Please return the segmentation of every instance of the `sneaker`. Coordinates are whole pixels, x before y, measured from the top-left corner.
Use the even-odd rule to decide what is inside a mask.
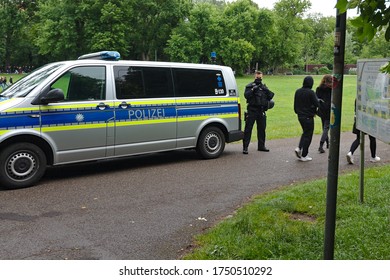
[[[313,159],[311,157],[307,156],[306,157],[302,157],[298,159],[303,162],[311,161]]]
[[[319,153],[325,153],[325,149],[324,151],[323,147],[319,147],[319,150],[318,148]]]
[[[298,147],[296,148],[295,149],[295,153],[297,157],[297,158],[301,158],[302,154],[302,150]]]
[[[349,163],[350,164],[354,164],[353,154],[350,152],[348,152],[346,156],[348,164]]]
[[[243,149],[243,154],[248,154],[248,149],[246,148]]]
[[[380,157],[376,156],[375,157],[370,159],[370,162],[375,162],[373,163],[378,162],[380,161]]]

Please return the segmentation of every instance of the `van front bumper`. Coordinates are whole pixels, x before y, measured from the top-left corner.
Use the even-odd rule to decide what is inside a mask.
[[[240,130],[236,130],[228,132],[228,138],[226,142],[229,143],[242,140],[244,136],[244,132]]]

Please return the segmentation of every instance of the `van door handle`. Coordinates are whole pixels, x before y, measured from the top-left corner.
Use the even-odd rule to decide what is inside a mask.
[[[34,118],[38,118],[41,116],[38,114],[31,114],[33,115],[29,115],[29,117]]]
[[[110,107],[109,106],[109,105],[106,104],[102,102],[98,104],[97,107],[98,109],[103,110]]]
[[[129,107],[131,107],[131,104],[128,103],[124,101],[119,105],[121,107],[119,108],[126,109]]]

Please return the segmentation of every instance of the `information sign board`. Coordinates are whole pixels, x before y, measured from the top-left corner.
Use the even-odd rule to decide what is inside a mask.
[[[387,63],[388,63],[389,59],[365,59],[363,60],[358,60],[357,67],[357,88],[356,111],[356,125],[358,129],[386,143],[390,143],[390,81],[389,74],[383,73],[380,72],[380,68]]]

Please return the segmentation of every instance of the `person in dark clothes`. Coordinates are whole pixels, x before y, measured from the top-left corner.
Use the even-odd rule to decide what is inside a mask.
[[[356,99],[355,101],[355,111],[354,122],[352,131],[355,135],[356,133],[356,138],[352,144],[349,151],[346,156],[348,164],[354,164],[354,159],[353,154],[360,144],[360,132],[361,131],[356,128]],[[370,135],[367,136],[369,136],[371,156],[370,161],[376,163],[374,162],[378,162],[381,160],[379,156],[376,155],[376,138]]]
[[[304,162],[313,160],[308,155],[309,148],[311,143],[314,130],[314,118],[317,112],[319,106],[319,102],[315,93],[312,89],[314,82],[312,76],[305,76],[302,87],[296,90],[294,98],[294,110],[298,117],[299,122],[302,128],[303,132],[300,139],[299,146],[295,149],[295,153],[299,160]]]
[[[328,74],[323,76],[319,86],[316,89],[316,95],[320,102],[319,104],[318,115],[320,116],[322,124],[322,133],[318,150],[320,154],[321,153],[326,153],[323,147],[325,142],[328,149],[329,147],[329,131],[330,121],[331,99],[333,79],[332,76]]]
[[[262,82],[263,74],[261,71],[255,71],[255,78],[254,82],[249,84],[246,86],[244,95],[246,99],[248,104],[247,109],[247,113],[245,119],[245,124],[243,144],[243,154],[248,154],[248,147],[250,143],[253,128],[255,121],[257,125],[258,151],[269,152],[269,149],[265,146],[266,132],[266,111],[272,108],[274,103],[273,104],[272,98],[274,97],[274,93],[269,90]]]

